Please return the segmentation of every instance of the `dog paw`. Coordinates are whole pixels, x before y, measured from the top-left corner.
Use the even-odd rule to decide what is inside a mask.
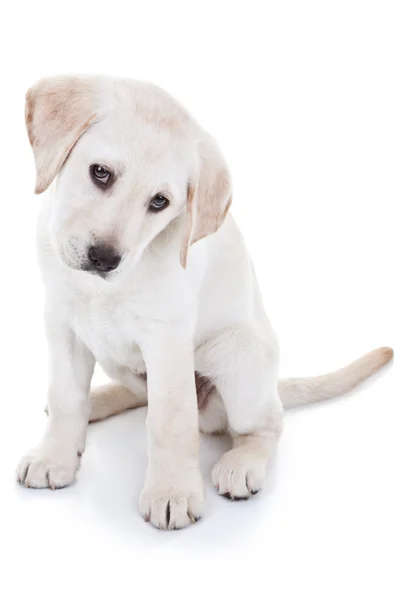
[[[184,485],[165,486],[158,484],[146,485],[140,497],[139,506],[141,514],[145,521],[162,530],[168,530],[181,529],[199,520],[203,514],[204,502],[204,489],[200,474],[191,485],[186,484]]]
[[[212,470],[212,481],[219,494],[228,497],[233,500],[247,499],[252,495],[256,494],[264,485],[266,469],[266,461],[253,456],[251,453],[244,453],[241,448],[236,448],[225,453]]]
[[[79,467],[81,453],[76,451],[55,446],[49,446],[45,444],[41,444],[31,452],[22,458],[16,470],[16,477],[18,482],[26,487],[35,488],[50,488],[54,490],[68,486],[74,482],[76,473]]]

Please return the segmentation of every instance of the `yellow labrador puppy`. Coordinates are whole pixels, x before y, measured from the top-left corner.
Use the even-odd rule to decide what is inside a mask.
[[[199,429],[208,433],[229,431],[234,445],[216,464],[211,476],[218,493],[235,499],[246,498],[262,489],[269,459],[282,430],[283,408],[312,402],[347,392],[385,364],[393,354],[387,347],[375,350],[338,372],[316,378],[278,381],[279,352],[276,337],[266,316],[252,265],[237,227],[228,212],[232,197],[231,180],[227,165],[216,144],[179,103],[162,90],[148,83],[102,77],[56,77],[42,80],[27,92],[26,122],[37,170],[36,193],[41,194],[57,178],[56,184],[44,202],[38,226],[39,259],[46,290],[46,327],[51,359],[48,401],[48,425],[42,441],[21,461],[17,471],[18,481],[32,488],[60,488],[73,483],[84,450],[88,420],[101,419],[129,408],[148,404],[148,468],[139,508],[145,520],[162,529],[182,528],[201,518],[205,494],[199,466]],[[113,381],[108,386],[89,391],[96,360]]]

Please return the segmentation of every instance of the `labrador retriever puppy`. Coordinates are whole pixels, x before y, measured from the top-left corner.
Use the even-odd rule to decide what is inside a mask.
[[[282,430],[283,408],[305,404],[348,392],[383,365],[393,356],[390,348],[377,349],[337,372],[315,378],[278,381],[279,352],[277,340],[265,313],[252,264],[239,231],[228,212],[232,198],[231,174],[217,145],[177,101],[153,84],[124,79],[79,76],[42,79],[26,95],[26,124],[36,163],[36,194],[41,194],[56,180],[43,205],[38,226],[38,254],[46,292],[45,322],[50,352],[50,377],[48,397],[48,425],[41,443],[19,462],[17,480],[29,488],[61,488],[73,483],[84,451],[88,422],[147,404],[148,468],[140,503],[142,517],[160,529],[180,529],[198,520],[203,514],[204,490],[199,465],[199,429],[205,433],[230,432],[233,448],[224,454],[212,470],[212,481],[219,494],[235,499],[249,498],[263,487],[267,465]],[[100,389],[89,390],[96,361],[113,381]]]

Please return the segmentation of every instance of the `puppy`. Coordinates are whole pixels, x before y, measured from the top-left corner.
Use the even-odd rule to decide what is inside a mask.
[[[204,491],[199,465],[199,430],[208,433],[228,431],[232,437],[232,449],[225,453],[212,470],[212,481],[219,494],[235,499],[247,498],[263,487],[267,465],[282,430],[283,408],[313,402],[347,392],[385,364],[393,356],[390,348],[379,348],[338,372],[315,378],[278,381],[279,352],[277,340],[264,311],[256,278],[241,236],[229,212],[232,196],[231,177],[217,144],[170,95],[149,83],[101,77],[60,77],[41,80],[26,95],[26,124],[37,170],[36,193],[41,194],[57,179],[44,203],[38,223],[38,255],[46,292],[45,323],[50,352],[50,377],[48,397],[48,424],[42,441],[18,465],[17,480],[31,488],[60,488],[73,483],[85,446],[87,423],[131,408],[148,405],[148,468],[139,507],[143,518],[161,529],[180,529],[194,522],[203,515]],[[90,392],[90,385],[96,361],[113,382]]]

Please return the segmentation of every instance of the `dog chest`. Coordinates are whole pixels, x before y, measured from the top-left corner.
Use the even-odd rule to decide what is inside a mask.
[[[100,364],[113,364],[123,367],[128,367],[135,371],[144,372],[144,362],[137,342],[138,332],[137,319],[133,308],[129,303],[122,300],[111,302],[101,298],[92,298],[84,302],[79,301],[74,302],[71,311],[71,324],[78,337],[86,344]]]

